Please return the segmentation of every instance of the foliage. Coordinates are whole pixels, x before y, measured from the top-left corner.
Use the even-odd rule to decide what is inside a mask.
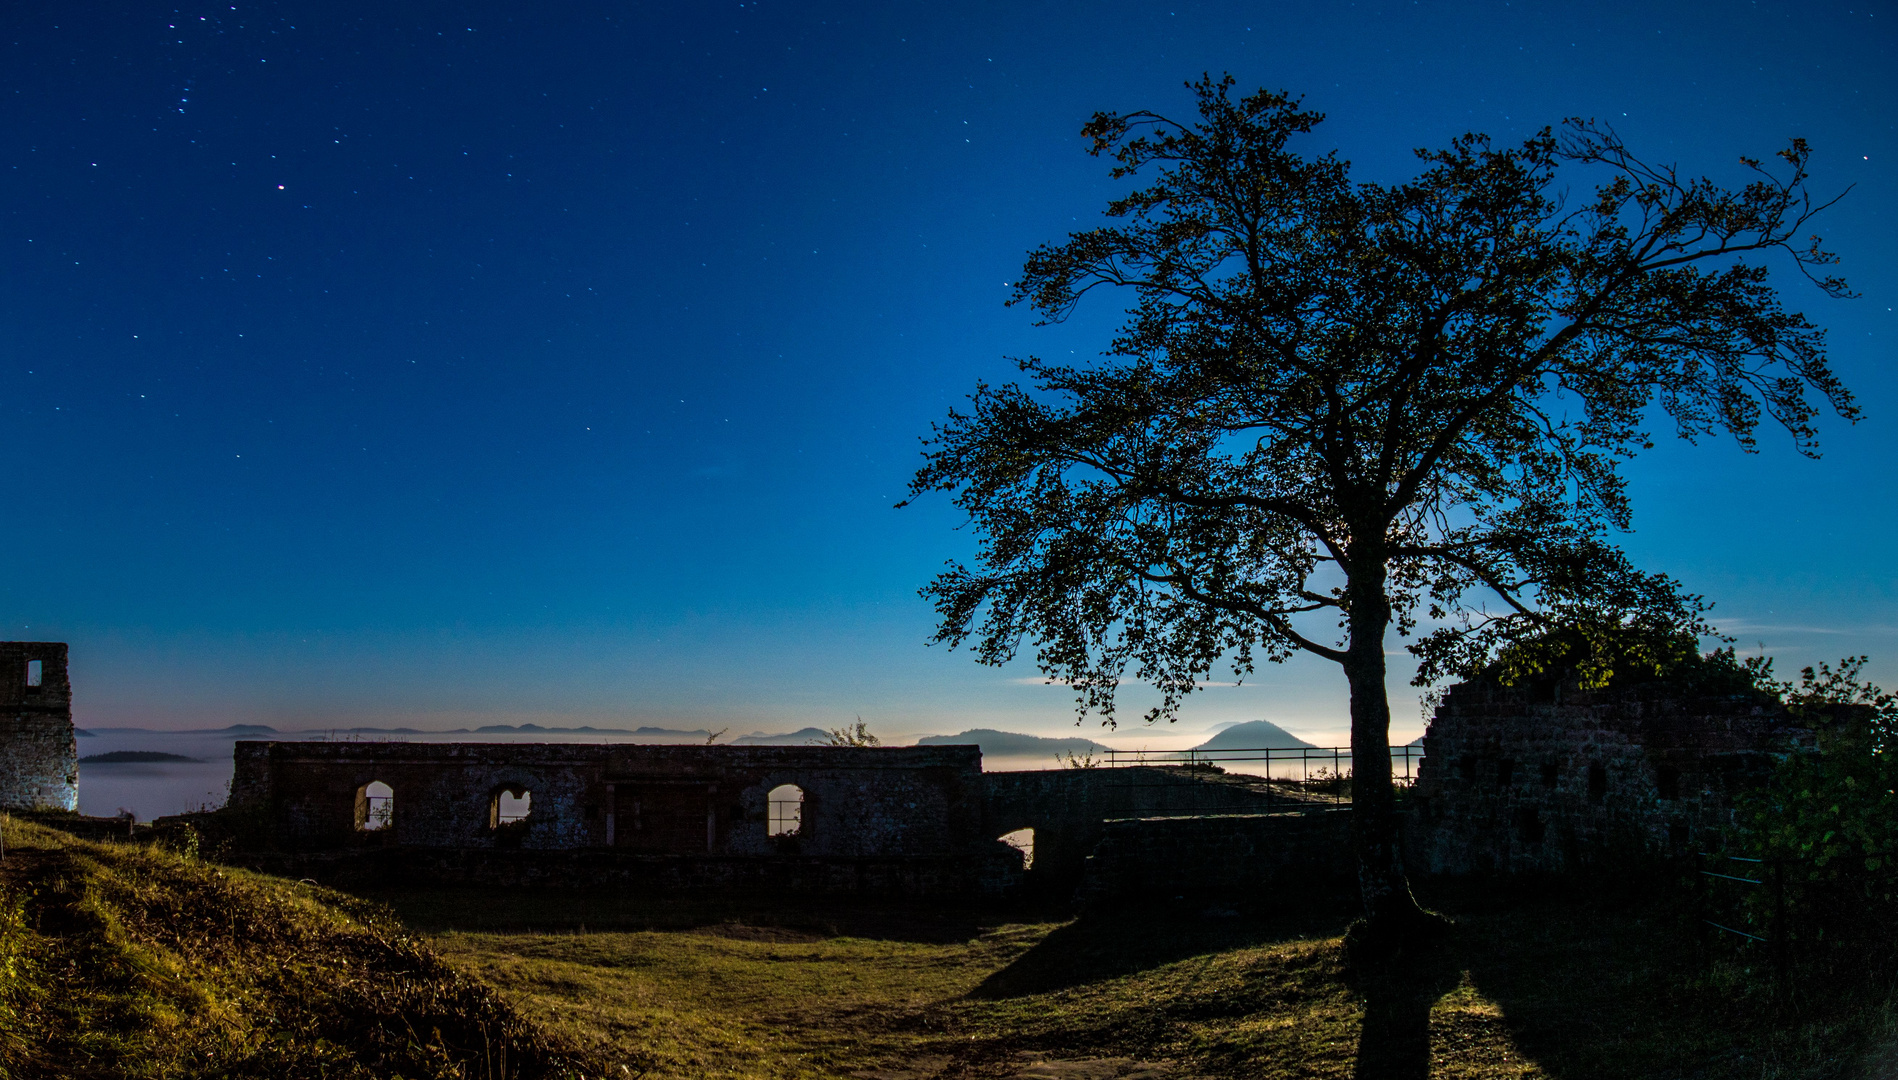
[[[1782,698],[1796,722],[1816,730],[1819,752],[1788,754],[1767,785],[1744,800],[1739,812],[1739,848],[1766,861],[1784,882],[1789,916],[1812,942],[1888,959],[1893,949],[1890,928],[1898,917],[1898,697],[1862,679],[1863,656],[1803,669],[1797,683],[1772,680],[1769,665],[1761,669],[1762,683]],[[1759,896],[1762,907],[1777,902],[1775,897]],[[1772,914],[1761,910],[1760,925]]]
[[[490,990],[457,972],[380,908],[337,893],[221,868],[159,848],[85,842],[17,821],[7,826],[8,855],[0,885],[0,1077],[66,1076],[267,1078],[277,1080],[407,1077],[411,1080],[532,1080],[602,1073],[522,1018]]]
[[[1805,191],[1810,148],[1798,139],[1779,154],[1779,171],[1743,158],[1756,179],[1734,190],[1641,161],[1604,125],[1577,119],[1505,149],[1474,133],[1419,155],[1424,171],[1401,184],[1357,182],[1335,153],[1308,159],[1290,146],[1324,119],[1284,93],[1261,92],[1234,101],[1231,78],[1197,82],[1198,120],[1180,123],[1154,113],[1098,113],[1084,129],[1095,154],[1112,153],[1115,177],[1152,181],[1108,205],[1114,222],[1031,252],[1013,299],[1059,322],[1097,287],[1131,289],[1135,302],[1104,363],[1018,362],[1030,385],[979,386],[970,407],[937,426],[910,492],[951,491],[982,541],[975,567],[953,566],[924,590],[940,612],[939,642],[974,642],[983,662],[1006,663],[1030,637],[1043,672],[1076,688],[1078,707],[1113,721],[1117,684],[1130,673],[1162,691],[1147,719],[1167,718],[1216,663],[1241,674],[1301,649],[1345,664],[1357,693],[1381,686],[1384,633],[1434,626],[1417,644],[1424,681],[1477,670],[1501,647],[1548,625],[1637,625],[1659,632],[1704,632],[1703,605],[1664,576],[1638,572],[1606,537],[1630,524],[1621,463],[1652,443],[1645,424],[1656,405],[1687,440],[1726,432],[1750,451],[1764,417],[1812,454],[1821,404],[1852,420],[1857,406],[1825,361],[1822,330],[1782,307],[1758,255],[1783,257],[1831,296],[1849,295],[1843,281],[1823,273],[1836,257],[1803,238],[1817,205]],[[1568,201],[1569,170],[1598,181],[1591,195]]]
[[[1676,693],[1728,695],[1769,693],[1771,660],[1760,658],[1740,658],[1730,646],[1702,654],[1696,634],[1632,620],[1622,624],[1592,623],[1552,627],[1515,641],[1500,650],[1483,675],[1505,686],[1544,681],[1574,679],[1584,691],[1620,686],[1666,678]]]
[[[882,745],[880,739],[869,731],[863,718],[858,717],[854,724],[832,729],[827,729],[821,745],[841,747],[874,747]]]
[[[1018,362],[1028,385],[978,386],[969,408],[936,425],[909,493],[950,492],[980,538],[975,566],[953,565],[922,590],[939,612],[936,642],[973,644],[983,663],[1006,664],[1030,638],[1040,670],[1075,689],[1078,709],[1113,724],[1118,686],[1129,674],[1161,691],[1146,719],[1169,718],[1218,663],[1239,676],[1301,650],[1340,664],[1351,692],[1351,743],[1359,757],[1387,751],[1386,636],[1414,636],[1420,683],[1481,671],[1500,649],[1553,626],[1631,628],[1656,637],[1708,634],[1704,604],[1664,575],[1638,571],[1609,537],[1632,524],[1621,464],[1652,444],[1646,424],[1663,415],[1686,440],[1726,433],[1751,451],[1764,418],[1812,455],[1823,408],[1855,421],[1858,408],[1825,359],[1823,330],[1782,306],[1762,258],[1789,262],[1831,297],[1850,294],[1807,224],[1824,206],[1806,192],[1810,147],[1795,138],[1773,168],[1742,158],[1754,179],[1735,190],[1641,161],[1610,128],[1578,118],[1503,149],[1476,133],[1418,153],[1423,171],[1403,183],[1356,182],[1336,153],[1307,158],[1291,146],[1324,119],[1289,95],[1264,90],[1234,101],[1232,77],[1194,83],[1199,117],[1182,123],[1153,112],[1097,113],[1082,130],[1119,180],[1139,175],[1148,184],[1108,203],[1110,224],[1031,251],[1012,300],[1060,322],[1095,288],[1129,290],[1134,304],[1101,363]],[[1363,941],[1394,944],[1424,922],[1403,878],[1388,774],[1367,769],[1353,786],[1353,839],[1370,927]],[[1591,194],[1569,203],[1570,178],[1596,181]]]

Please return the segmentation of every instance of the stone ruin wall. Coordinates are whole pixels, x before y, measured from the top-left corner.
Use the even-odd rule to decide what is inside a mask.
[[[67,644],[46,642],[0,642],[0,808],[21,810],[44,809],[76,811],[78,774],[77,747],[71,712],[71,693],[67,667]],[[37,686],[30,676],[29,672],[37,673]]]
[[[1354,881],[1355,863],[1350,842],[1350,810],[1339,809],[1306,813],[1240,814],[1104,821],[1101,838],[1087,860],[1076,898],[1083,908],[1110,904],[1227,901],[1257,904],[1334,889]]]
[[[1038,888],[1057,893],[1073,890],[1091,870],[1090,860],[1102,843],[1112,821],[1151,818],[1197,818],[1209,815],[1266,814],[1284,809],[1283,798],[1275,799],[1262,791],[1213,782],[1192,770],[1173,766],[1157,767],[1127,766],[984,773],[987,835],[998,836],[1021,828],[1033,829],[1034,859],[1030,879]]]
[[[369,842],[435,848],[613,849],[631,853],[689,855],[936,855],[967,852],[992,840],[983,833],[980,751],[971,746],[905,748],[713,747],[566,744],[237,742],[230,810],[261,816],[271,836],[285,847],[316,849]],[[795,838],[767,835],[767,793],[787,783],[802,791],[801,824]],[[358,826],[357,793],[374,781],[388,785],[394,792],[389,828],[371,838]],[[489,816],[493,799],[502,791],[529,791],[532,809],[518,829],[497,829]]]
[[[1742,792],[1762,782],[1784,754],[1812,748],[1812,732],[1791,724],[1778,704],[1761,695],[1681,696],[1661,682],[1624,690],[1580,691],[1573,686],[1511,687],[1480,681],[1451,686],[1428,728],[1408,826],[1407,855],[1417,869],[1433,872],[1564,871],[1613,855],[1679,855],[1716,846]]]
[[[1064,896],[1092,876],[1110,880],[1090,892],[1093,902],[1148,891],[1226,892],[1255,876],[1284,886],[1319,862],[1329,867],[1346,845],[1316,856],[1306,833],[1337,839],[1346,815],[1330,814],[1319,832],[1268,794],[1175,767],[982,773],[979,748],[696,747],[563,744],[238,742],[228,818],[247,821],[252,862],[280,873],[343,882],[483,883],[891,895],[990,895],[1022,888]],[[798,837],[769,836],[767,794],[782,783],[805,793]],[[395,802],[386,829],[363,830],[356,796],[374,781],[389,785]],[[497,792],[530,791],[532,810],[518,828],[497,828],[489,815]],[[1021,828],[1034,829],[1034,868],[1025,875],[1020,852],[995,838]],[[1217,882],[1188,882],[1221,867]]]
[[[579,744],[237,742],[231,799],[221,819],[241,824],[248,862],[277,871],[341,881],[365,875],[382,882],[521,884],[898,895],[954,895],[1008,891],[1021,879],[1021,854],[985,832],[980,750],[973,746],[898,748],[656,746]],[[768,794],[787,783],[803,793],[797,835],[771,835]],[[393,807],[384,828],[365,830],[358,796],[378,781],[393,790]],[[519,823],[497,826],[492,814],[499,792],[530,793],[530,813]]]
[[[230,809],[254,822],[269,845],[289,853],[381,848],[437,851],[432,873],[445,879],[511,873],[526,881],[553,869],[481,864],[480,850],[558,853],[581,859],[563,876],[576,880],[631,880],[652,875],[611,861],[628,856],[697,860],[662,871],[684,885],[809,880],[816,891],[848,891],[850,881],[876,880],[897,892],[995,891],[1015,854],[994,837],[1026,826],[1035,829],[1036,877],[1070,889],[1086,875],[1108,892],[1203,875],[1162,874],[1203,815],[1272,813],[1273,807],[1227,806],[1233,794],[1171,770],[1068,770],[983,774],[978,748],[707,747],[549,744],[306,743],[239,742]],[[1419,872],[1564,871],[1616,854],[1676,855],[1715,846],[1741,793],[1762,781],[1784,754],[1812,749],[1814,738],[1762,695],[1686,696],[1664,683],[1593,692],[1563,686],[1509,687],[1480,680],[1451,687],[1431,720],[1406,826],[1407,858]],[[0,641],[0,808],[76,810],[78,772],[66,644]],[[1326,860],[1301,857],[1281,868],[1270,850],[1319,826],[1263,820],[1212,822],[1208,852],[1250,851],[1274,879]],[[783,783],[803,790],[802,825],[795,839],[767,834],[767,792]],[[396,793],[389,829],[371,834],[359,828],[359,792],[376,780]],[[491,808],[500,791],[531,791],[533,811],[517,826],[496,829]],[[1157,797],[1174,824],[1116,819],[1152,815]],[[1234,838],[1264,828],[1274,840]],[[1185,859],[1212,868],[1219,859]]]

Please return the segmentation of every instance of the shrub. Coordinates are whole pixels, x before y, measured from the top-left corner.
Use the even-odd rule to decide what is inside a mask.
[[[1898,699],[1862,679],[1863,656],[1803,670],[1797,683],[1772,680],[1770,662],[1753,665],[1760,687],[1778,696],[1796,721],[1816,731],[1819,753],[1790,753],[1773,772],[1770,782],[1743,799],[1737,813],[1737,845],[1762,859],[1783,884],[1787,930],[1808,948],[1836,959],[1852,956],[1876,962],[1895,948],[1889,929],[1898,914]],[[1753,902],[1758,909],[1783,902],[1766,889]]]

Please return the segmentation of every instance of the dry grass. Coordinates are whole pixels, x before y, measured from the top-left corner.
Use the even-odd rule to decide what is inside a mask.
[[[85,841],[17,819],[3,825],[7,859],[0,866],[0,1078],[50,1077],[407,1078],[414,1080],[506,1080],[579,1075],[591,1069],[484,987],[450,966],[380,908],[339,893],[215,867],[188,856],[148,847]]]
[[[1584,1078],[1609,1077],[1784,1078],[1846,1076],[1873,1037],[1891,1029],[1888,1010],[1811,1003],[1780,1013],[1732,958],[1704,956],[1673,913],[1600,898],[1451,896],[1460,924],[1448,940],[1412,954],[1381,974],[1352,974],[1345,961],[1339,909],[1271,912],[1244,917],[1198,911],[1148,912],[1078,921],[990,918],[950,910],[746,908],[568,894],[423,892],[389,897],[407,919],[434,932],[435,947],[508,994],[529,1016],[654,1078],[851,1078],[913,1080],[936,1077],[1329,1077]]]
[[[1345,963],[1343,903],[1259,911],[1147,910],[1075,920],[1025,910],[764,904],[579,892],[440,890],[384,896],[391,909],[337,893],[229,870],[163,850],[79,841],[15,821],[0,876],[0,1077],[527,1077],[572,1074],[746,1080],[1009,1078],[1048,1080],[1337,1077],[1773,1079],[1879,1076],[1898,1058],[1898,1019],[1876,986],[1773,1001],[1745,954],[1698,944],[1683,913],[1653,899],[1469,889],[1432,898],[1459,921],[1453,934],[1376,972]]]

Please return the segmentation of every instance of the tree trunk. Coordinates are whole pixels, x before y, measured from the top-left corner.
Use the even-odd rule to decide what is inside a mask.
[[[1429,920],[1412,895],[1401,859],[1389,746],[1390,714],[1386,683],[1385,635],[1391,615],[1381,564],[1366,573],[1356,574],[1349,587],[1349,639],[1344,667],[1350,690],[1352,777],[1352,837],[1365,916],[1366,939],[1392,948],[1408,939]]]

